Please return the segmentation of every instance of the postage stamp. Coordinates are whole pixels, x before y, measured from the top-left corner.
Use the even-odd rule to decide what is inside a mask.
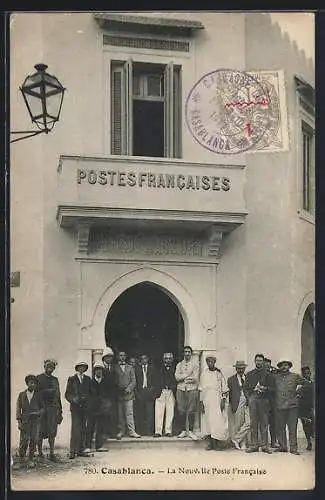
[[[277,93],[271,92],[268,85],[263,85],[257,77],[245,72],[232,69],[218,69],[204,75],[191,89],[186,102],[186,119],[189,129],[195,140],[205,148],[213,152],[221,154],[239,154],[257,148],[265,136],[268,137],[278,130],[280,125],[280,110]]]

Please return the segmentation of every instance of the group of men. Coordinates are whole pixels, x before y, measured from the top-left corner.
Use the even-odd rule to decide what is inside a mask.
[[[313,386],[309,369],[304,368],[301,376],[290,371],[291,361],[279,361],[277,370],[271,367],[271,362],[260,353],[255,356],[255,369],[245,374],[247,363],[238,360],[234,366],[237,372],[226,380],[222,372],[216,365],[216,356],[206,356],[206,367],[200,375],[199,360],[193,354],[191,346],[184,346],[184,359],[175,364],[173,354],[165,351],[161,364],[153,365],[146,354],[142,354],[137,362],[130,362],[125,351],[119,351],[116,356],[111,348],[107,347],[103,353],[102,360],[94,363],[91,377],[87,376],[88,363],[82,360],[76,362],[74,375],[68,378],[64,397],[70,404],[71,419],[70,458],[78,456],[90,456],[93,443],[97,452],[109,451],[103,446],[108,437],[119,439],[127,435],[132,438],[139,438],[143,435],[158,437],[171,437],[175,431],[175,413],[178,421],[178,438],[199,439],[194,431],[195,419],[200,410],[202,417],[201,427],[207,442],[207,450],[222,449],[229,446],[249,452],[262,451],[272,453],[268,441],[268,428],[270,428],[271,446],[277,451],[287,451],[286,425],[289,431],[290,453],[297,454],[297,428],[298,414],[301,418],[308,443],[307,449],[311,449],[313,433]],[[39,456],[43,456],[43,440],[48,439],[50,451],[49,458],[56,462],[54,448],[58,425],[62,422],[62,406],[58,379],[53,374],[56,367],[56,361],[49,359],[44,362],[44,373],[37,376],[28,374],[25,380],[28,389],[19,394],[17,402],[17,419],[20,432],[19,457],[24,460],[29,445],[29,461],[33,460],[37,447]]]

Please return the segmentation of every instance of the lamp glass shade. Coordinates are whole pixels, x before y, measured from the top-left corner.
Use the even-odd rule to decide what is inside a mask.
[[[47,66],[43,64],[40,64],[35,66],[37,73],[27,77],[20,88],[31,118],[32,122],[36,123],[38,128],[47,132],[51,130],[59,118],[65,89],[64,88],[56,77],[45,72]]]

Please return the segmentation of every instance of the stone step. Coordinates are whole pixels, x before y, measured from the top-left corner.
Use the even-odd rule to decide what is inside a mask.
[[[203,448],[205,445],[205,441],[199,438],[197,441],[195,441],[187,437],[186,438],[168,437],[155,438],[150,436],[144,436],[140,438],[136,438],[124,437],[120,440],[112,439],[106,439],[105,445],[110,449],[137,448],[135,449],[144,448],[157,448],[166,447],[179,449],[196,448]]]

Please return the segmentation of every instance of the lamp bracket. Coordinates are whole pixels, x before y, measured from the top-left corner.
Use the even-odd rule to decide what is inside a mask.
[[[22,137],[20,137],[16,139],[11,140],[10,143],[16,142],[21,140],[26,139],[45,132],[46,133],[48,133],[48,130],[46,129],[42,130],[32,131],[14,131],[10,133],[13,134],[26,134]]]

